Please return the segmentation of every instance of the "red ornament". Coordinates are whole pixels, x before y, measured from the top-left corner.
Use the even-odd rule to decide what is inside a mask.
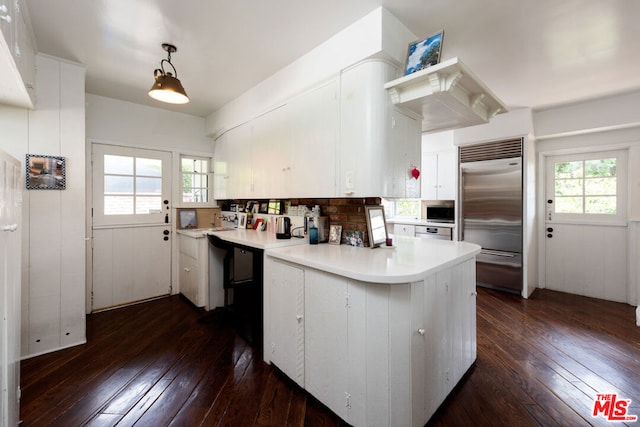
[[[420,171],[416,168],[418,167],[413,167],[412,171],[411,169],[411,174],[414,179],[418,179],[420,175]]]

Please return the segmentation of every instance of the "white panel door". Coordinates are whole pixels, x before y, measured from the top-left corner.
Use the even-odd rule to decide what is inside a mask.
[[[20,374],[21,276],[21,195],[22,191],[21,178],[21,163],[0,150],[0,425],[12,426],[18,424],[19,418],[19,398],[18,391]]]
[[[171,179],[171,153],[159,151],[93,144],[92,162],[93,166],[93,231],[93,262],[92,311],[160,296],[171,293],[171,224],[170,209]]]
[[[627,302],[627,261],[628,255],[626,212],[626,151],[612,151],[548,157],[546,161],[546,181],[544,245],[545,255],[545,287],[549,289],[619,302]]]

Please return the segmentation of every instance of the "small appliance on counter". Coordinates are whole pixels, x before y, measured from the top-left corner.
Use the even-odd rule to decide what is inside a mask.
[[[276,220],[276,239],[291,239],[291,221],[289,217],[277,217]]]

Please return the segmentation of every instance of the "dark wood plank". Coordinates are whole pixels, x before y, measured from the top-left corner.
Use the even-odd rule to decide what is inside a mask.
[[[265,364],[258,349],[240,338],[224,316],[203,317],[203,313],[178,295],[167,298],[87,316],[88,344],[22,361],[21,365],[22,387],[21,418],[27,426],[52,425],[126,426],[139,425],[205,426],[220,425],[342,426],[347,424],[274,367]],[[640,329],[635,324],[635,312],[632,306],[537,289],[529,300],[491,290],[479,289],[477,314],[478,334],[478,360],[427,424],[432,426],[557,425],[611,425],[603,417],[591,418],[595,393],[615,393],[632,400],[630,414],[640,416]]]

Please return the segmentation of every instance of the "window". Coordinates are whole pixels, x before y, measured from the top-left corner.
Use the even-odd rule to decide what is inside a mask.
[[[104,154],[104,215],[141,215],[162,212],[162,163],[161,159]]]
[[[555,190],[556,212],[561,213],[584,214],[617,214],[616,198],[617,180],[616,181],[617,158],[600,159],[555,163]]]
[[[211,159],[203,157],[181,156],[181,202],[185,204],[202,203],[206,203],[210,201],[210,190],[211,174],[210,169]]]
[[[550,180],[550,185],[547,189],[550,202],[547,207],[550,218],[558,220],[565,219],[583,221],[599,221],[622,220],[626,218],[626,202],[625,198],[626,186],[626,157],[625,152],[608,152],[604,153],[588,153],[565,156],[551,157],[548,172]]]
[[[388,218],[400,217],[416,219],[421,217],[421,203],[420,199],[395,199],[389,200],[383,199],[382,204],[385,210],[385,216]]]

